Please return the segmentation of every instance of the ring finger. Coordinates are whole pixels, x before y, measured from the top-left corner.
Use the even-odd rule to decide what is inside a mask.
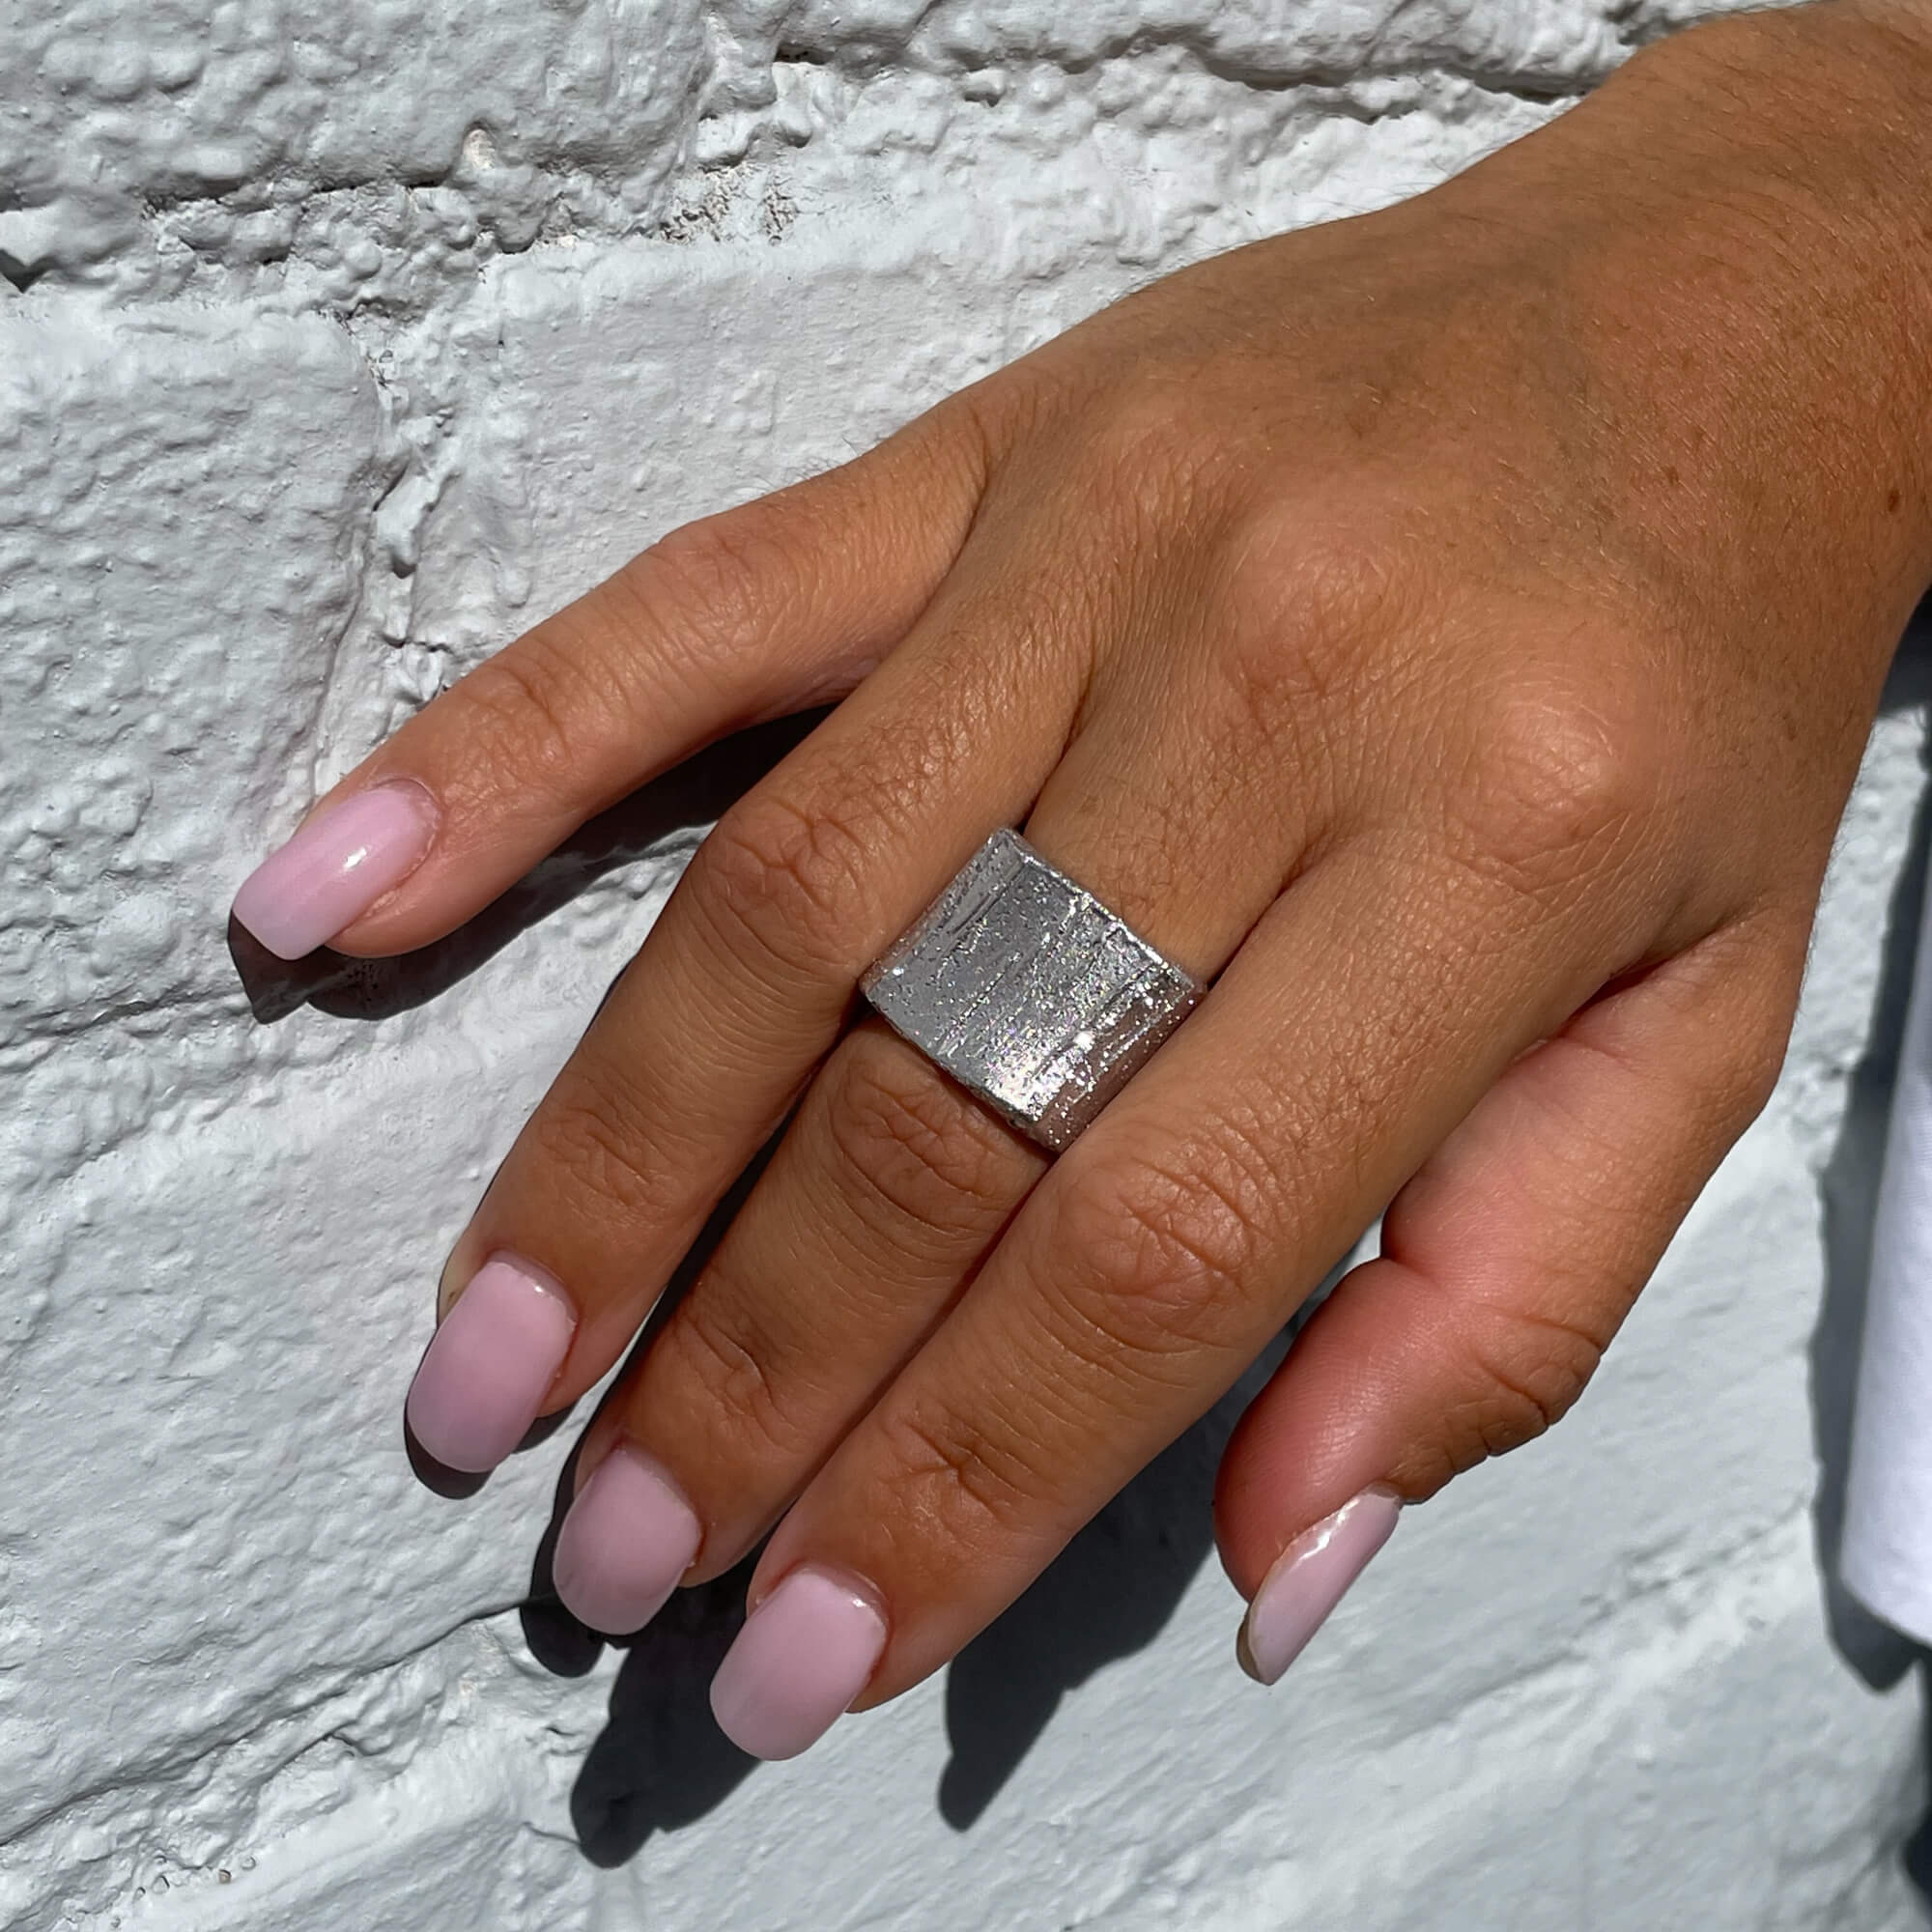
[[[839,1043],[704,1270],[590,1427],[579,1463],[579,1492],[558,1541],[554,1574],[561,1597],[588,1624],[614,1632],[638,1628],[683,1577],[696,1582],[728,1568],[770,1525],[957,1297],[1046,1164],[1040,1151],[878,1019],[869,1017]],[[1243,723],[1228,693],[1197,686],[1155,707],[1104,706],[1051,778],[1028,824],[1035,844],[1118,907],[1166,954],[1206,978],[1227,957],[1280,884],[1286,855],[1254,838],[1255,812],[1205,812],[1198,795],[1220,740],[1238,734]]]

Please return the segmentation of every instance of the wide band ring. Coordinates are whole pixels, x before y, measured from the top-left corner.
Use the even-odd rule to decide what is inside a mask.
[[[1011,829],[994,833],[920,918],[860,979],[867,999],[901,1036],[1040,1146],[1056,1153],[1070,1145],[1200,1001],[1203,983],[1156,951],[1090,893],[1051,866]]]

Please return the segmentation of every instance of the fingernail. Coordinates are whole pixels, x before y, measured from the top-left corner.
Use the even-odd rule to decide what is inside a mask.
[[[697,1519],[656,1462],[626,1443],[611,1451],[590,1475],[563,1520],[553,1557],[553,1581],[565,1607],[588,1628],[612,1634],[630,1634],[649,1621],[671,1594],[697,1551],[702,1533]]]
[[[526,1264],[498,1256],[478,1269],[438,1328],[408,1394],[405,1414],[419,1445],[446,1467],[465,1472],[488,1471],[512,1451],[527,1432],[568,1350],[576,1323],[575,1310],[558,1284]]]
[[[436,829],[437,810],[428,791],[412,781],[381,783],[356,793],[310,820],[244,880],[234,900],[233,916],[271,952],[288,961],[302,957],[339,932],[414,869],[426,853]]]
[[[1376,1488],[1363,1492],[1291,1543],[1273,1564],[1252,1601],[1238,1634],[1236,1649],[1241,1667],[1260,1684],[1272,1685],[1283,1675],[1392,1533],[1402,1502],[1391,1491]]]
[[[861,1693],[885,1647],[887,1633],[883,1616],[864,1595],[825,1571],[810,1566],[791,1571],[752,1613],[714,1675],[710,1692],[713,1715],[727,1737],[748,1754],[770,1760],[793,1757],[816,1741]]]

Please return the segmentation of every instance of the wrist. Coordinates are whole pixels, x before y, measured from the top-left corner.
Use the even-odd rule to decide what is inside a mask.
[[[1769,415],[1785,409],[1822,432],[1812,443],[1802,428],[1795,444],[1822,485],[1816,523],[1819,550],[1838,559],[1833,590],[1849,566],[1889,596],[1894,621],[1879,635],[1886,656],[1911,609],[1932,584],[1932,226],[1923,218],[1932,173],[1932,0],[1816,0],[1813,4],[1730,16],[1683,37],[1682,49],[1706,89],[1739,104],[1727,134],[1733,150],[1714,174],[1763,240],[1740,245],[1762,278],[1764,313],[1781,338],[1761,401]]]
[[[1932,229],[1923,213],[1932,173],[1932,0],[1826,0],[1824,4],[1721,18],[1648,48],[1575,111],[1449,185],[1493,227],[1513,220],[1552,291],[1550,298],[1611,433],[1627,442],[1632,496],[1660,571],[1684,566],[1730,582],[1714,593],[1795,600],[1816,608],[1820,643],[1884,656],[1932,578]]]
[[[1863,34],[1874,58],[1915,107],[1932,108],[1932,5],[1926,0],[1829,0],[1829,4],[1807,10],[1815,16],[1844,15],[1847,40],[1855,33]]]

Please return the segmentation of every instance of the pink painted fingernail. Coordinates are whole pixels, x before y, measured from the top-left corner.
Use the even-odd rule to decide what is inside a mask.
[[[431,1457],[457,1471],[483,1472],[495,1467],[526,1435],[569,1349],[577,1313],[558,1284],[526,1263],[497,1256],[480,1267],[440,1324],[413,1380],[406,1402],[406,1416],[418,1443]]]
[[[1283,1675],[1392,1533],[1402,1502],[1391,1491],[1376,1488],[1365,1491],[1291,1543],[1269,1570],[1250,1605],[1239,1633],[1236,1649],[1241,1667],[1260,1684],[1272,1685]]]
[[[553,1579],[559,1598],[570,1612],[589,1628],[615,1635],[640,1630],[666,1602],[696,1556],[702,1533],[696,1517],[657,1463],[627,1443],[611,1451],[590,1475],[564,1517],[553,1557]]]
[[[809,1566],[791,1571],[752,1613],[718,1668],[709,1692],[714,1716],[726,1736],[747,1753],[768,1760],[794,1757],[817,1740],[858,1696],[873,1671],[886,1643],[887,1627],[878,1609],[860,1592],[824,1570]]]
[[[234,917],[271,952],[287,961],[302,957],[347,927],[366,909],[413,871],[428,851],[437,824],[437,809],[427,789],[412,781],[380,783],[349,797],[309,821],[243,881],[233,902]]]

